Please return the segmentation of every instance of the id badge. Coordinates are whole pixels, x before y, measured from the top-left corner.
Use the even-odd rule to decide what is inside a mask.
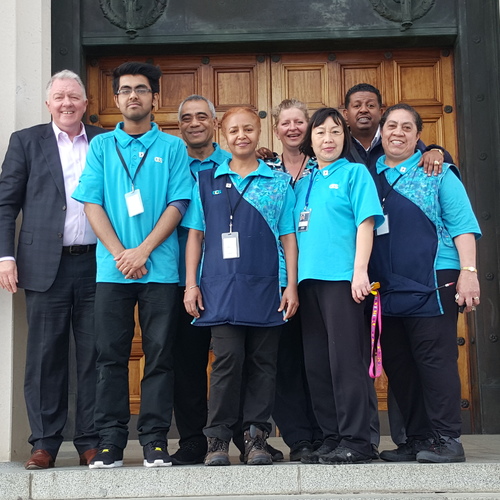
[[[141,196],[139,188],[133,191],[129,192],[124,195],[127,207],[129,218],[139,214],[143,213],[144,209]]]
[[[299,221],[298,226],[298,232],[304,232],[308,230],[309,220],[310,222],[311,209],[307,210],[305,210],[300,213]]]
[[[384,214],[384,221],[376,230],[376,235],[378,236],[382,235],[390,233],[389,232],[389,218],[388,214]]]
[[[222,236],[222,251],[223,259],[231,259],[240,257],[239,238],[239,232],[232,232],[230,233],[222,233],[221,238]]]

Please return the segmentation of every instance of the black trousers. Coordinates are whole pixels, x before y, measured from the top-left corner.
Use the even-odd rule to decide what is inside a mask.
[[[128,424],[130,417],[129,398],[128,365],[134,333],[134,306],[138,304],[139,321],[142,334],[142,346],[145,356],[144,375],[141,384],[141,403],[138,424],[139,440],[142,446],[154,440],[166,440],[170,428],[173,402],[173,347],[177,317],[175,311],[178,284],[150,283],[146,284],[134,283],[126,284],[98,283],[96,290],[96,305],[95,312],[97,348],[97,371],[98,375],[95,414],[95,422],[101,441],[105,444],[112,444],[125,449],[128,437]]]
[[[177,332],[174,349],[174,371],[175,375],[174,392],[174,411],[177,428],[180,436],[179,445],[181,446],[190,441],[196,442],[199,447],[205,449],[207,445],[207,441],[202,429],[206,426],[208,411],[207,394],[208,390],[207,369],[209,349],[211,338],[211,327],[199,327],[191,325],[192,317],[185,310],[183,303],[184,289],[178,286],[178,303],[177,307],[178,317]]]
[[[225,441],[230,441],[233,435],[233,429],[237,426],[241,407],[242,419],[242,429],[246,430],[253,424],[260,429],[270,432],[272,427],[269,421],[274,403],[277,356],[281,326],[267,328],[259,327],[236,326],[227,324],[212,327],[212,343],[215,356],[210,380],[209,413],[204,433],[208,437],[217,437]]]
[[[95,389],[96,385],[94,315],[95,279],[96,274],[95,251],[80,255],[62,255],[57,277],[50,289],[45,292],[25,291],[27,308],[27,319],[29,324],[25,378],[25,397],[31,432],[29,440],[34,449],[46,449],[55,459],[63,439],[62,432],[67,419],[68,409],[68,381],[70,333],[72,329],[76,348],[77,393],[74,444],[80,454],[98,445],[98,436],[94,426]]]
[[[310,392],[306,376],[302,338],[302,330],[300,320],[300,309],[296,315],[287,322],[282,328],[278,352],[275,404],[272,415],[284,441],[290,447],[295,443],[302,440],[309,441],[322,440],[323,434],[317,422],[313,412]]]
[[[365,328],[364,321],[364,304],[358,304],[352,299],[350,282],[340,281],[303,280],[299,286],[305,363],[315,416],[323,432],[324,440],[336,440],[342,445],[367,455],[371,455],[370,434],[370,419],[368,395],[370,381],[364,357]]]
[[[441,290],[441,298],[444,314],[439,316],[423,318],[407,317],[383,317],[383,326],[382,343],[384,368],[389,378],[389,383],[405,421],[406,433],[408,437],[427,438],[430,432],[457,438],[461,435],[460,394],[460,382],[457,363],[458,351],[456,339],[458,310],[454,297],[455,291],[454,286]],[[454,270],[437,271],[438,285],[457,281],[459,272]]]

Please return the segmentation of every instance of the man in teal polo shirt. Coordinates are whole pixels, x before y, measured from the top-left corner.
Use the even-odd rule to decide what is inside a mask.
[[[179,449],[172,456],[173,465],[189,465],[203,462],[207,451],[207,439],[202,432],[207,420],[207,371],[208,357],[212,330],[208,327],[195,327],[191,325],[192,317],[186,312],[183,301],[185,282],[185,252],[188,230],[182,227],[178,227],[180,256],[179,271],[180,277],[178,295],[178,324],[175,345],[174,372],[175,370],[174,409],[176,425],[180,436]],[[232,156],[213,141],[215,130],[218,126],[214,104],[203,96],[191,95],[180,103],[178,117],[179,129],[186,144],[191,175],[197,181],[199,172],[217,167]]]
[[[128,387],[128,364],[134,329],[134,308],[137,303],[145,358],[144,376],[141,385],[141,405],[138,423],[139,440],[144,449],[144,466],[149,467],[168,466],[172,463],[167,451],[167,434],[170,427],[173,402],[173,346],[176,324],[176,302],[178,275],[178,242],[176,228],[188,205],[193,182],[189,170],[185,147],[181,140],[160,131],[156,124],[150,122],[151,112],[158,102],[161,70],[149,64],[130,62],[115,68],[113,76],[114,99],[123,116],[123,121],[111,132],[101,135],[101,140],[91,145],[85,169],[73,197],[85,205],[85,211],[98,238],[96,307],[95,312],[98,375],[95,422],[100,438],[99,450],[89,468],[115,468],[123,465],[123,453],[128,437],[128,422],[130,417]]]

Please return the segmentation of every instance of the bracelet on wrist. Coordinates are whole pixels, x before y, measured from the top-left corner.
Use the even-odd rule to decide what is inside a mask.
[[[459,270],[463,271],[468,271],[472,272],[477,273],[477,268],[476,268],[472,266],[467,266],[459,268],[461,269]]]
[[[184,294],[185,293],[189,290],[196,288],[199,288],[199,285],[197,284],[195,285],[193,285],[188,287],[184,290]]]

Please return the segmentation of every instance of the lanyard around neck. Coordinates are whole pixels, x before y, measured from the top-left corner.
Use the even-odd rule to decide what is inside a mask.
[[[232,206],[229,194],[229,187],[235,184],[231,180],[228,173],[226,176],[226,191],[229,209],[230,210],[229,233],[232,233],[232,229],[234,216],[237,209],[244,195],[252,182],[255,178],[253,175],[245,187],[241,193],[239,193],[239,197],[234,207]]]
[[[132,184],[132,191],[134,191],[134,182],[145,161],[148,154],[149,150],[146,150],[139,164],[133,177],[132,177],[125,161],[119,149],[116,139],[115,140],[115,145],[117,153],[126,172]]]
[[[381,204],[382,209],[384,209],[385,202],[390,193],[393,191],[394,187],[399,180],[400,180],[403,175],[401,172],[398,177],[396,179],[392,184],[389,184],[389,188],[385,195],[382,197]]]
[[[295,177],[295,178],[292,179],[292,183],[291,184],[293,188],[302,173],[306,158],[306,157],[305,153],[302,162],[298,171]],[[285,172],[289,173],[284,161],[284,156],[282,153],[281,157],[282,165]]]
[[[307,210],[309,203],[310,194],[312,189],[313,182],[315,177],[319,171],[318,167],[317,166],[311,171],[310,175],[310,179],[308,189],[306,194],[305,203],[305,209]]]

